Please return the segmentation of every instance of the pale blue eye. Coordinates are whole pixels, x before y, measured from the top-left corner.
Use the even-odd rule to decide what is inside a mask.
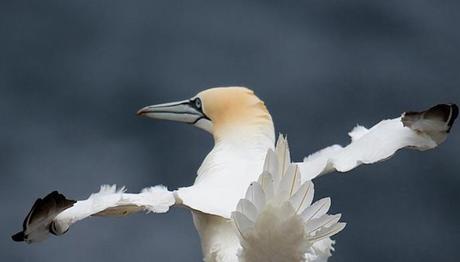
[[[195,101],[195,104],[196,108],[200,109],[202,105],[201,101],[198,97]]]

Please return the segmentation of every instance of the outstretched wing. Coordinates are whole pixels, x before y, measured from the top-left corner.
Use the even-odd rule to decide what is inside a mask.
[[[301,182],[301,177],[298,166],[290,162],[289,152],[287,142],[281,135],[277,143],[276,152],[269,151],[266,158],[263,172],[257,182],[253,182],[247,190],[245,198],[241,199],[232,215],[240,240],[241,248],[238,255],[240,261],[248,262],[263,261],[284,261],[288,262],[311,261],[323,261],[329,257],[332,249],[332,241],[329,237],[339,232],[345,227],[345,223],[339,222],[341,215],[327,215],[331,203],[329,197],[319,200],[312,204],[314,189],[313,183],[309,181]]]
[[[37,199],[28,214],[25,218],[23,224],[23,230],[12,236],[13,241],[28,241],[30,238],[37,242],[46,239],[49,232],[49,226],[54,218],[56,216],[63,211],[73,206],[76,201],[66,199],[63,195],[58,193],[57,191],[54,191],[42,199],[41,198]]]
[[[445,140],[454,122],[458,115],[458,107],[454,104],[440,104],[422,112],[409,112],[403,113],[401,117],[388,120],[384,120],[369,129],[362,126],[355,127],[349,134],[352,140],[350,144],[345,147],[338,145],[334,145],[321,150],[305,158],[303,162],[298,164],[302,174],[302,181],[310,180],[318,176],[335,171],[346,172],[362,164],[370,164],[390,158],[397,150],[404,148],[416,149],[421,151],[435,148]]]
[[[98,193],[91,194],[88,199],[79,201],[69,200],[56,191],[49,194],[44,198],[37,200],[24,220],[22,231],[12,236],[13,241],[24,241],[28,243],[38,242],[46,239],[50,233],[57,235],[61,235],[68,231],[69,227],[74,223],[90,216],[122,216],[141,211],[160,213],[167,212],[176,202],[174,192],[168,191],[166,187],[162,186],[157,186],[143,189],[140,193],[136,194],[126,193],[124,187],[117,190],[116,185],[103,185]]]

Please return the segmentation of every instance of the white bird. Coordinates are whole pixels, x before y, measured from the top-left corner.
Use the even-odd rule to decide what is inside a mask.
[[[313,199],[313,178],[333,171],[346,172],[362,164],[368,164],[387,159],[399,149],[406,148],[425,150],[434,148],[445,140],[458,114],[458,107],[453,104],[441,104],[422,112],[408,112],[397,118],[382,121],[369,129],[357,125],[349,134],[353,140],[345,147],[333,145],[309,156],[299,163],[292,163],[286,139],[281,135],[275,148],[275,137],[273,121],[265,105],[251,90],[241,87],[209,88],[188,100],[144,107],[137,113],[147,117],[189,123],[208,132],[214,137],[214,146],[202,163],[193,185],[172,191],[163,186],[148,187],[137,194],[126,193],[124,187],[116,190],[116,186],[102,186],[100,191],[81,201],[68,200],[56,191],[36,201],[23,223],[23,230],[13,236],[13,240],[31,243],[46,239],[49,234],[60,235],[67,232],[71,224],[90,216],[119,216],[141,211],[165,213],[174,205],[191,209],[195,226],[200,236],[204,261],[228,262],[233,261],[326,261],[333,249],[330,237],[343,229],[346,224],[339,222],[340,215],[327,215],[331,200],[327,198],[311,204]]]

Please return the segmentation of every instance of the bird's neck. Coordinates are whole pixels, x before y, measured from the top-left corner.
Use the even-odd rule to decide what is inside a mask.
[[[241,152],[241,150],[246,151],[257,150],[261,150],[265,152],[269,148],[273,148],[275,140],[273,123],[270,118],[269,120],[258,121],[251,123],[245,123],[240,125],[226,126],[222,132],[218,132],[214,136],[215,148],[224,147],[228,148],[229,147],[233,148],[233,150]]]
[[[217,174],[220,177],[227,177],[233,179],[237,176],[242,176],[246,180],[254,181],[255,176],[259,176],[259,172],[268,149],[273,149],[275,140],[273,124],[271,122],[264,125],[257,125],[235,126],[226,130],[225,135],[214,137],[215,143],[214,147],[204,160],[199,170],[195,183],[211,178],[216,177]],[[245,181],[241,187],[246,187]]]
[[[213,119],[213,132],[212,132],[216,146],[223,144],[228,144],[238,146],[249,146],[251,147],[259,145],[274,144],[274,127],[272,118],[270,114],[262,101],[258,100],[249,107],[241,108],[237,110],[226,111]]]

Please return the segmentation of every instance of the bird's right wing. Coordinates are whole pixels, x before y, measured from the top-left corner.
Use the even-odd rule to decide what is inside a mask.
[[[91,194],[88,199],[79,201],[69,200],[56,191],[52,192],[42,199],[37,199],[23,223],[23,230],[12,236],[13,240],[18,241],[24,241],[27,243],[32,243],[41,241],[47,238],[49,234],[60,235],[65,233],[73,223],[91,216],[122,216],[141,211],[160,213],[166,213],[176,202],[174,192],[169,191],[163,186],[158,186],[146,188],[137,194],[126,193],[124,188],[117,189],[115,185],[103,185],[98,193]]]
[[[435,148],[445,140],[454,122],[458,115],[458,107],[454,104],[440,104],[425,111],[419,112],[409,112],[403,113],[401,117],[382,121],[369,129],[362,126],[355,127],[349,134],[352,140],[350,144],[344,147],[337,145],[330,146],[310,155],[299,165],[302,175],[302,181],[311,180],[318,176],[326,174],[334,171],[345,172],[349,171],[362,164],[369,164],[389,159],[398,149],[409,148],[422,151]]]
[[[287,142],[281,135],[278,140],[275,152],[270,150],[267,154],[263,172],[259,177],[258,181],[251,184],[247,190],[245,198],[241,199],[232,215],[235,226],[240,239],[241,248],[238,255],[240,262],[277,261],[293,262],[306,261],[326,261],[330,254],[333,242],[329,237],[339,232],[345,227],[345,223],[339,222],[341,215],[327,215],[331,203],[330,198],[324,198],[312,204],[314,193],[314,187],[312,181],[301,182],[301,176],[297,164],[291,164]]]

